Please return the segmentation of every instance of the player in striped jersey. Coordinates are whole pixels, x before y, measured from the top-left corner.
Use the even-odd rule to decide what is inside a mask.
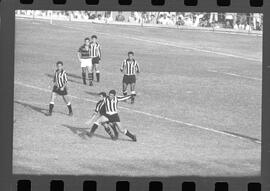
[[[47,116],[51,116],[52,114],[53,109],[54,105],[54,102],[56,95],[61,95],[64,101],[67,105],[69,111],[69,115],[72,116],[73,114],[70,100],[69,99],[67,96],[68,92],[67,91],[67,85],[68,81],[66,72],[65,71],[63,68],[63,63],[62,61],[58,61],[56,64],[57,69],[56,69],[53,80],[53,89],[51,95],[51,100],[49,106],[49,111],[47,114]]]
[[[86,74],[88,71],[88,75],[89,85],[92,86],[93,84],[92,64],[92,59],[90,55],[90,40],[87,36],[84,41],[84,44],[79,48],[77,56],[79,60],[80,64],[81,62],[82,74],[83,84],[87,85],[86,84]]]
[[[134,56],[134,52],[130,51],[129,53],[128,51],[128,58],[124,60],[121,66],[120,71],[124,74],[122,83],[123,89],[123,94],[124,96],[127,95],[127,89],[128,85],[130,85],[131,93],[132,96],[131,103],[134,103],[136,94],[135,88],[136,80],[136,75],[139,74],[140,70],[139,66],[137,62],[133,57]]]
[[[109,97],[108,95],[105,99],[106,115],[106,116],[111,123],[115,123],[116,126],[121,133],[129,137],[134,141],[137,141],[136,136],[137,135],[134,135],[126,129],[122,127],[118,113],[118,102],[120,101],[124,101],[133,97],[133,95],[120,96],[116,96],[116,92],[115,90],[111,90],[109,93]]]
[[[100,76],[99,65],[101,58],[101,49],[100,45],[97,41],[97,37],[96,35],[92,35],[91,37],[90,50],[90,57],[92,58],[93,70],[92,72],[94,72],[95,70],[97,82],[101,81],[100,80]]]
[[[90,137],[92,137],[94,133],[100,124],[101,125],[102,125],[107,133],[108,133],[113,140],[115,140],[115,137],[116,135],[117,138],[118,134],[118,133],[116,129],[113,124],[110,125],[108,119],[106,116],[106,111],[104,101],[106,97],[106,93],[104,92],[100,92],[99,94],[100,98],[101,99],[97,102],[95,110],[91,118],[88,122],[86,122],[87,125],[91,124],[94,119],[95,119],[95,121],[89,133],[86,134]],[[111,125],[112,130],[113,129],[115,136],[112,134],[111,130],[110,132],[110,127]]]

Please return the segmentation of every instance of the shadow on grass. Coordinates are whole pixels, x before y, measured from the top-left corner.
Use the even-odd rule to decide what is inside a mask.
[[[85,91],[86,93],[92,96],[98,96],[99,94],[99,92],[95,92]]]
[[[47,109],[46,109],[32,105],[28,103],[15,100],[14,103],[20,104],[21,105],[25,107],[27,107],[35,111],[45,115],[47,113]]]
[[[19,104],[25,107],[27,107],[35,111],[44,115],[46,115],[48,111],[48,109],[36,106],[35,106],[32,104],[25,102],[14,100],[14,104],[15,103]],[[67,115],[67,113],[57,111],[53,111],[53,113],[58,113],[60,114]]]
[[[84,139],[89,138],[87,134],[89,132],[89,128],[85,128],[77,127],[65,124],[62,124],[62,126],[67,128],[73,133],[77,135],[81,138]],[[93,137],[96,137],[107,140],[113,140],[108,136],[106,136],[98,134],[94,134]],[[125,141],[132,142],[132,140],[120,138],[116,139],[120,141]]]
[[[77,135],[83,139],[87,139],[85,138],[89,136],[87,136],[88,129],[84,128],[76,127],[69,125],[65,124],[62,124],[62,126],[67,128],[73,133]]]
[[[82,77],[78,75],[70,73],[68,73],[68,76],[78,79],[82,79]]]

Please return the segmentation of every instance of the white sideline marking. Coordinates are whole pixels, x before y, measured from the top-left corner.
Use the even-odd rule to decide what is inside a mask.
[[[199,129],[200,129],[228,136],[244,140],[246,141],[250,139],[246,138],[228,133],[210,128],[205,127],[198,125],[181,121],[158,115],[149,113],[142,111],[132,109],[125,107],[119,106],[119,108],[127,110],[135,113],[144,114],[144,115],[156,118],[165,120],[192,127]],[[41,91],[50,92],[52,91],[47,89],[31,85],[16,81],[13,83],[26,87],[36,89]],[[78,96],[68,95],[73,98],[82,100],[90,102],[96,103],[96,101],[89,99],[77,97]],[[250,142],[261,144],[261,141],[255,140]]]
[[[261,59],[251,58],[243,56],[220,52],[208,50],[202,49],[201,48],[189,47],[182,46],[178,44],[172,42],[164,41],[151,40],[140,38],[130,36],[120,35],[114,35],[114,37],[116,36],[118,37],[130,39],[146,42],[162,45],[168,46],[185,49],[201,52],[207,53],[214,54],[222,56],[229,57],[237,58],[245,60],[258,62],[262,62],[262,60]],[[78,28],[70,26],[65,25],[61,25],[53,24],[59,26],[72,29],[75,30],[84,31],[85,33],[85,30]],[[109,33],[99,32],[99,34],[108,35],[106,36],[111,36],[113,35]]]
[[[251,80],[262,81],[262,79],[260,78],[250,77],[242,75],[232,73],[228,72],[221,72],[214,70],[207,70],[210,72],[218,73],[226,75],[235,76],[236,77],[243,78]]]

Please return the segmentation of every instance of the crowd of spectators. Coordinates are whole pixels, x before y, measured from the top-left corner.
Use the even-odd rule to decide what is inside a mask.
[[[71,20],[88,20],[107,23],[114,22],[118,22],[135,23],[143,25],[146,24],[173,26],[207,27],[218,28],[226,28],[238,30],[262,30],[263,22],[263,15],[258,13],[221,13],[189,12],[127,12],[93,11],[17,11],[18,14],[33,15],[33,16],[50,17],[52,13],[54,18],[60,19]]]

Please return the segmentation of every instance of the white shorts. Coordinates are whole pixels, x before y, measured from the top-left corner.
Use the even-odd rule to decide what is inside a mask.
[[[80,59],[81,65],[81,67],[92,67],[92,58],[88,58],[90,59]]]

